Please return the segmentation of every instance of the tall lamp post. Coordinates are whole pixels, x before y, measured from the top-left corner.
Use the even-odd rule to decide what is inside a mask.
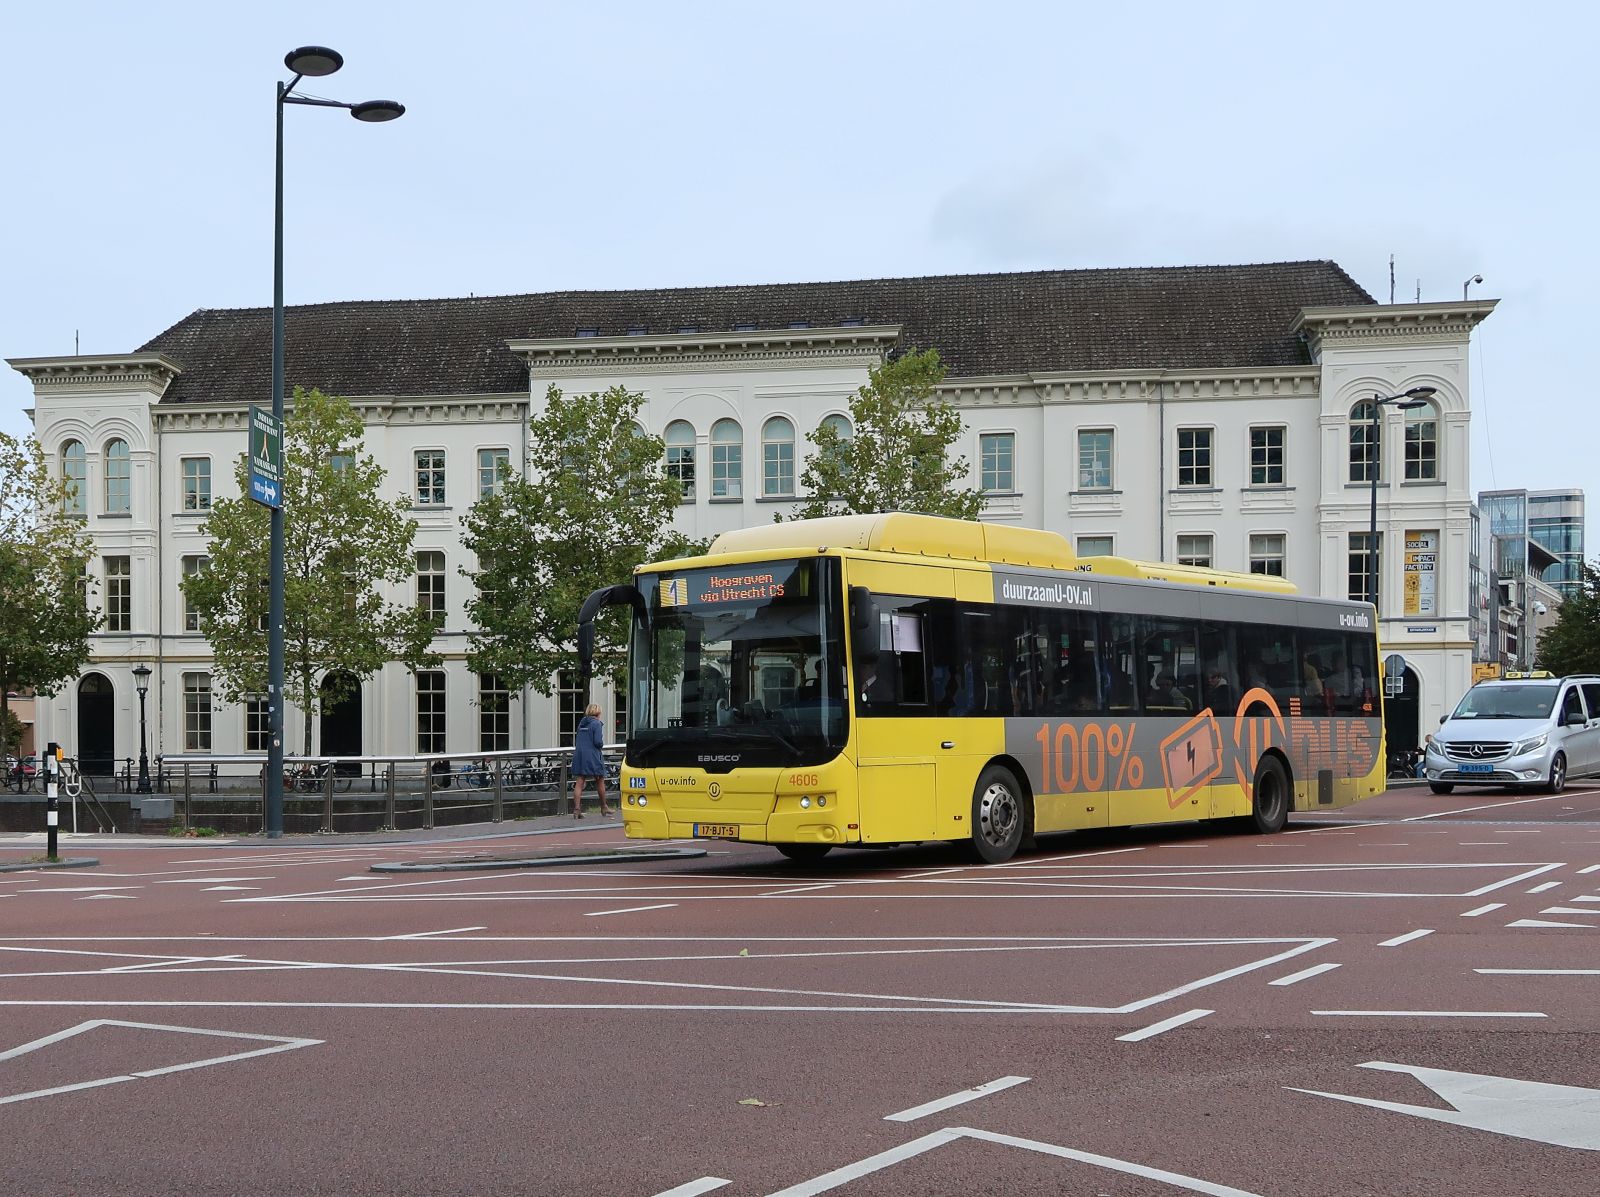
[[[1400,394],[1386,397],[1373,395],[1369,436],[1367,469],[1370,485],[1370,515],[1367,563],[1367,593],[1375,609],[1375,614],[1379,614],[1377,498],[1381,458],[1381,424],[1383,407],[1392,405],[1403,411],[1424,406],[1437,389],[1430,386],[1417,386]]]
[[[283,60],[294,78],[277,84],[276,117],[276,163],[274,221],[274,283],[271,380],[273,417],[281,430],[284,413],[283,190],[283,112],[287,104],[347,109],[355,119],[375,124],[399,118],[405,111],[401,104],[383,99],[353,104],[294,94],[301,78],[329,76],[344,65],[341,54],[325,47],[309,46],[291,51]],[[271,506],[269,627],[268,632],[268,755],[264,795],[266,836],[280,837],[283,829],[284,628],[285,610],[284,513],[280,502]]]
[[[132,670],[136,685],[140,707],[140,742],[139,769],[136,790],[138,794],[147,794],[152,792],[148,766],[146,724],[146,698],[152,670],[142,662]]]

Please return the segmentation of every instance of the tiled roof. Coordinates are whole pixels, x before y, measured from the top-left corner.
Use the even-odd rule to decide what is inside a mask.
[[[1222,368],[1307,364],[1308,355],[1290,325],[1303,307],[1373,304],[1372,297],[1331,260],[1232,266],[1068,270],[811,283],[621,291],[588,291],[447,299],[339,302],[286,309],[286,383],[353,396],[526,393],[526,367],[506,347],[507,340],[575,336],[579,329],[597,329],[600,335],[677,332],[687,327],[709,334],[749,326],[782,330],[801,320],[816,328],[857,321],[870,325],[902,325],[905,346],[939,349],[952,378],[1070,370]],[[198,310],[140,348],[168,355],[184,367],[162,402],[264,402],[270,390],[271,309]]]

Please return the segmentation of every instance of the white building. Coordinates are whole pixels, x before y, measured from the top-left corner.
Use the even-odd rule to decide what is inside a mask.
[[[667,442],[669,467],[685,482],[680,528],[701,537],[791,511],[813,427],[842,419],[872,365],[900,347],[937,348],[950,368],[943,394],[963,412],[971,482],[987,491],[984,518],[1059,530],[1080,550],[1284,574],[1307,592],[1356,598],[1366,593],[1366,552],[1376,496],[1382,638],[1408,662],[1404,719],[1390,739],[1411,742],[1471,684],[1468,337],[1495,302],[1379,305],[1331,261],[1231,267],[1063,271],[850,282],[317,305],[287,311],[288,382],[351,398],[366,419],[367,448],[414,499],[420,592],[444,588],[443,668],[417,677],[391,664],[316,730],[322,751],[381,753],[554,745],[576,716],[576,692],[526,696],[499,719],[478,706],[480,680],[468,670],[461,520],[501,457],[525,461],[527,420],[552,382],[570,394],[621,384],[645,396],[641,420]],[[108,618],[80,680],[39,706],[39,738],[73,745],[82,758],[137,758],[140,712],[132,668],[148,663],[150,753],[262,748],[260,711],[222,705],[210,692],[210,652],[185,612],[179,581],[207,552],[201,528],[212,500],[234,493],[233,462],[244,449],[246,406],[269,403],[269,310],[199,311],[130,354],[11,360],[34,383],[36,432],[54,468],[80,480],[80,511],[97,546],[96,574]],[[1380,407],[1377,486],[1368,471],[1372,402],[1423,385],[1437,392],[1417,410]],[[299,744],[299,715],[290,708],[285,744]]]

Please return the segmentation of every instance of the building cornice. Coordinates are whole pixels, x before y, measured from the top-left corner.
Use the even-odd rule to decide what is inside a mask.
[[[1468,338],[1472,330],[1495,310],[1498,300],[1487,299],[1457,302],[1302,308],[1290,330],[1306,336],[1315,354],[1322,344],[1401,339],[1411,342],[1461,342]]]
[[[95,394],[111,392],[143,391],[158,398],[182,369],[177,362],[161,353],[138,353],[121,355],[79,355],[66,357],[6,359],[7,364],[29,379],[37,394]]]
[[[788,368],[827,365],[856,366],[880,361],[901,337],[900,325],[852,326],[612,336],[515,339],[506,342],[510,351],[523,359],[532,374],[601,372],[608,373],[674,372],[712,367],[753,366]]]
[[[947,379],[937,388],[940,399],[958,406],[1038,406],[1084,402],[1151,402],[1161,399],[1176,401],[1315,397],[1320,393],[1321,371],[1317,366],[1282,367],[1278,366],[1214,370],[1147,370],[1058,372]]]
[[[527,419],[528,396],[520,392],[515,394],[425,396],[347,396],[349,402],[365,424],[378,426],[441,423],[520,423]],[[183,403],[156,407],[153,412],[158,431],[239,430],[245,426],[248,404]],[[285,410],[292,411],[294,403],[287,401]]]

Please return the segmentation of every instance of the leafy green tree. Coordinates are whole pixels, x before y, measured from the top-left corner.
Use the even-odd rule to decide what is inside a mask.
[[[384,470],[362,451],[363,422],[347,400],[297,388],[285,423],[283,494],[285,517],[285,689],[306,716],[302,752],[311,754],[313,717],[320,704],[333,706],[353,693],[352,680],[369,675],[391,660],[401,660],[414,670],[439,661],[430,648],[437,624],[412,601],[390,602],[383,588],[413,584],[416,566],[412,548],[417,525],[408,515],[410,497],[382,498]],[[211,539],[207,568],[183,581],[184,592],[213,651],[221,695],[230,702],[267,692],[270,558],[270,511],[246,497],[217,501],[203,530]],[[242,454],[235,470],[241,494],[248,494],[248,462]]]
[[[472,636],[469,660],[474,671],[496,674],[511,692],[528,685],[548,695],[557,670],[575,667],[577,614],[584,599],[598,587],[629,581],[637,564],[703,550],[670,528],[681,495],[679,483],[665,474],[663,441],[642,431],[636,419],[643,397],[616,385],[602,393],[567,396],[551,385],[543,411],[529,421],[530,478],[504,477],[500,491],[483,496],[466,515],[463,543],[475,556],[478,567],[461,571],[475,586],[468,613],[479,630]],[[623,682],[629,615],[615,607],[603,613],[596,627],[595,668]]]
[[[816,450],[808,455],[801,481],[811,496],[794,518],[901,511],[976,520],[984,502],[980,491],[961,487],[970,466],[964,457],[950,457],[950,447],[962,433],[962,417],[952,406],[935,398],[936,388],[947,372],[935,350],[908,353],[871,370],[868,382],[850,402],[852,433],[845,437],[834,427],[825,424],[808,435]]]
[[[63,514],[69,488],[62,480],[51,477],[38,442],[30,437],[25,442],[0,431],[0,760],[15,741],[8,697],[11,691],[29,690],[48,697],[77,674],[90,655],[88,638],[101,620],[88,604],[88,583],[84,567],[93,547],[80,521]]]
[[[1581,673],[1600,674],[1600,564],[1582,563],[1579,589],[1566,597],[1557,609],[1555,622],[1540,634],[1537,645],[1537,667],[1560,675]]]

